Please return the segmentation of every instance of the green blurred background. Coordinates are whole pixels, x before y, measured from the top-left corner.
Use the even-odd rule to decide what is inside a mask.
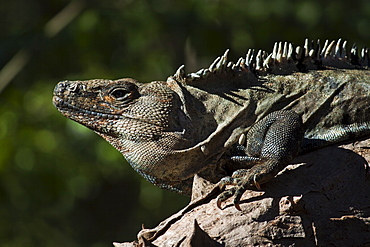
[[[306,37],[313,39],[335,39],[342,37],[361,46],[370,43],[370,0],[339,1],[242,0],[209,0],[205,1],[143,0],[72,1],[62,0],[3,0],[0,5],[0,246],[24,247],[43,246],[110,246],[113,241],[123,242],[134,240],[143,223],[146,227],[154,227],[162,220],[187,204],[188,198],[155,187],[136,174],[115,149],[91,131],[65,118],[54,109],[51,101],[53,88],[58,81],[68,79],[77,79],[133,77],[143,82],[154,80],[164,80],[181,65],[185,63],[187,72],[193,72],[208,64],[230,47],[230,59],[235,60],[250,48],[261,48],[271,52],[273,41],[288,40],[301,45]]]

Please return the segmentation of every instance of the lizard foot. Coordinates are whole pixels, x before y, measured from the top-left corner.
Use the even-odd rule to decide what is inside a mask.
[[[223,192],[217,197],[217,207],[222,210],[221,203],[226,200],[235,195],[233,203],[235,207],[241,212],[241,209],[239,204],[241,197],[246,190],[253,187],[253,185],[258,189],[260,189],[260,183],[256,180],[256,176],[251,176],[250,169],[241,169],[234,172],[231,177],[226,177],[222,179],[219,183],[219,187],[223,190],[226,185],[233,185],[235,186]]]
[[[227,185],[233,185],[230,189],[223,191],[217,198],[217,207],[222,209],[221,204],[228,199],[234,196],[233,204],[240,212],[241,210],[239,203],[242,196],[247,189],[257,188],[259,191],[261,188],[261,184],[265,183],[271,179],[275,176],[277,172],[268,168],[272,168],[264,165],[254,166],[252,169],[241,169],[234,172],[231,177],[226,177],[220,180],[219,186],[222,191]]]
[[[234,195],[234,204],[237,209],[240,210],[239,202],[243,194],[246,190],[255,187],[260,190],[260,185],[268,181],[278,174],[278,172],[285,168],[289,163],[298,153],[304,134],[304,130],[301,117],[293,111],[289,110],[282,110],[273,112],[257,122],[248,130],[247,136],[242,135],[236,148],[232,153],[230,159],[232,165],[236,164],[236,168],[230,170],[235,170],[231,177],[222,178],[219,184],[221,189],[228,185],[234,185],[231,189],[225,191],[218,196],[217,201],[217,206],[221,209],[221,203]],[[239,167],[244,169],[238,169]]]

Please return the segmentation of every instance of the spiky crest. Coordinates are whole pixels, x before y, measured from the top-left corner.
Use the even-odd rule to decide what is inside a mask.
[[[204,79],[215,74],[230,74],[234,75],[238,73],[253,73],[257,75],[263,75],[268,73],[275,74],[287,74],[295,72],[301,72],[309,70],[332,68],[345,68],[349,69],[354,68],[360,69],[362,68],[367,69],[370,65],[369,52],[369,48],[364,47],[359,54],[356,44],[355,43],[347,54],[347,42],[340,39],[331,41],[326,40],[322,49],[321,48],[320,40],[310,42],[307,38],[305,41],[303,47],[297,46],[295,49],[293,43],[283,42],[276,42],[271,53],[259,49],[255,56],[255,49],[249,49],[246,54],[246,58],[240,57],[236,63],[227,60],[229,49],[227,49],[223,55],[215,59],[208,68],[202,69],[194,73],[186,74],[184,68],[186,67],[182,64],[172,77],[187,84],[194,84],[197,80]]]

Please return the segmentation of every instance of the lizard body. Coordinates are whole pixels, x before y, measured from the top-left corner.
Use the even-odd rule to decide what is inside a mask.
[[[241,195],[246,189],[266,182],[273,177],[281,170],[300,152],[306,152],[326,145],[352,139],[370,134],[370,78],[368,49],[363,49],[359,56],[355,47],[347,55],[345,43],[337,42],[325,43],[324,47],[306,42],[303,48],[298,47],[294,50],[292,44],[276,43],[272,54],[260,50],[255,56],[253,50],[249,50],[245,58],[240,58],[236,64],[227,61],[227,52],[212,63],[209,68],[186,75],[183,66],[165,81],[155,81],[144,84],[130,78],[115,80],[98,79],[83,81],[62,81],[55,87],[53,103],[63,115],[88,127],[100,135],[122,153],[134,169],[155,185],[190,196],[193,176],[197,174],[214,183],[220,181],[221,188],[227,184],[236,185],[230,190],[226,191],[219,196],[220,202],[234,195],[236,207]]]

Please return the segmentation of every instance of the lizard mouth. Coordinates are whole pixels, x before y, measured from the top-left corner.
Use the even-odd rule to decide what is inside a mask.
[[[75,118],[79,115],[90,116],[96,116],[100,118],[109,119],[119,119],[123,117],[121,115],[105,113],[84,109],[80,107],[73,105],[69,104],[60,97],[55,95],[53,97],[53,103],[56,108],[64,115]]]
[[[53,103],[56,108],[65,116],[74,120],[75,121],[85,125],[82,116],[86,117],[95,117],[99,120],[103,119],[116,120],[122,119],[124,118],[129,119],[146,124],[148,126],[159,128],[164,128],[161,124],[154,123],[149,121],[146,121],[145,118],[140,118],[130,115],[122,113],[118,114],[104,113],[87,109],[82,108],[78,106],[73,105],[67,102],[60,96],[54,95],[53,98]]]

